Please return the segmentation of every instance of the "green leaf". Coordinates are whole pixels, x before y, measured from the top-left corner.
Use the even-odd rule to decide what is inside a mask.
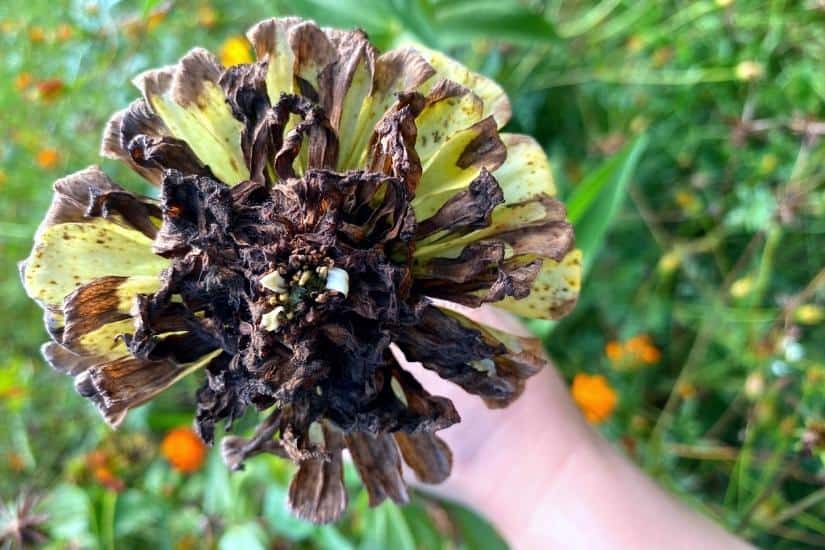
[[[387,4],[392,6],[397,20],[401,23],[407,32],[415,36],[417,40],[433,48],[437,49],[441,47],[441,39],[444,35],[435,28],[433,19],[434,15],[432,8],[427,0],[390,0]]]
[[[363,550],[374,550],[388,548],[395,550],[416,550],[416,544],[412,533],[399,507],[393,503],[387,502],[371,510],[365,514],[365,528],[366,536],[359,547]]]
[[[240,549],[249,550],[266,550],[267,546],[267,536],[263,529],[257,522],[251,521],[238,525],[234,525],[227,530],[220,539],[218,546],[219,550],[236,550]]]
[[[309,537],[313,532],[315,528],[313,524],[294,517],[288,509],[286,503],[286,490],[279,486],[273,485],[268,488],[263,503],[263,516],[272,531],[273,532],[291,541],[300,541]]]
[[[599,252],[611,223],[626,196],[627,187],[640,158],[648,143],[647,135],[642,134],[620,152],[609,159],[584,179],[567,201],[568,217],[575,226],[577,246],[583,251],[585,275]]]
[[[70,546],[83,547],[95,547],[91,530],[92,507],[88,495],[80,488],[73,485],[61,484],[45,498],[41,506],[42,511],[47,515],[48,519],[47,527],[52,538],[67,542]]]
[[[491,550],[508,550],[508,545],[491,524],[472,511],[456,503],[443,501],[442,506],[448,514],[465,548],[472,550],[478,549]]]
[[[286,5],[297,14],[314,19],[321,24],[334,24],[338,28],[361,27],[370,32],[387,32],[393,19],[394,11],[391,5],[384,0],[287,0]]]
[[[159,4],[159,0],[144,0],[142,10],[142,18],[146,18],[153,9]]]
[[[229,471],[224,464],[217,449],[212,449],[208,457],[205,480],[206,480],[203,492],[203,508],[206,513],[222,516],[231,516],[234,511],[233,501],[232,497],[233,493],[229,478]]]
[[[145,494],[131,488],[119,496],[117,507],[114,527],[116,536],[120,538],[132,535],[158,535],[165,530],[156,528],[163,523],[167,509],[164,500]]]
[[[402,508],[406,521],[414,537],[417,548],[436,549],[446,547],[446,542],[443,534],[439,532],[436,526],[427,513],[427,511],[422,504],[414,500]]]
[[[318,547],[327,550],[352,550],[355,548],[340,531],[331,525],[325,525],[316,529],[314,540]]]
[[[452,10],[446,13],[437,13],[435,23],[440,35],[444,35],[444,40],[452,44],[462,43],[473,39],[493,39],[528,45],[551,42],[556,39],[556,32],[552,25],[540,16],[526,9],[510,5],[497,8],[489,6],[482,9],[476,7],[471,10]]]

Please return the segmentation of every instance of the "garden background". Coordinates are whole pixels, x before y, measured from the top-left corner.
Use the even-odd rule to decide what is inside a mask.
[[[38,307],[25,296],[15,271],[49,202],[53,180],[97,162],[127,188],[149,192],[128,169],[97,157],[100,133],[108,116],[138,95],[128,80],[142,70],[171,63],[195,44],[210,48],[228,64],[250,60],[243,32],[259,18],[296,13],[326,25],[363,27],[380,48],[411,41],[442,49],[501,83],[512,99],[514,116],[508,130],[532,134],[546,147],[589,269],[577,309],[559,324],[533,323],[585,412],[601,431],[669,490],[763,548],[825,547],[825,42],[825,3],[821,0],[590,1],[438,0],[142,0],[4,0],[0,9],[0,329],[0,497],[13,511],[38,495],[34,510],[49,547],[115,548],[488,548],[502,546],[485,522],[465,509],[420,497],[403,509],[388,503],[370,511],[353,471],[346,474],[353,504],[343,522],[317,528],[291,518],[282,504],[290,467],[274,458],[256,457],[244,473],[228,474],[214,450],[205,455],[189,437],[196,380],[186,380],[158,401],[130,414],[123,429],[112,433],[87,402],[75,394],[69,378],[56,375],[41,359],[37,348],[46,337]]]

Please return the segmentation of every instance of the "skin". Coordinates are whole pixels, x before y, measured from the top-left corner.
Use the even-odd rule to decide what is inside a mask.
[[[529,381],[523,395],[507,409],[490,410],[480,400],[415,364],[405,364],[430,392],[452,398],[463,421],[439,433],[451,447],[454,456],[453,473],[443,485],[422,487],[426,491],[460,502],[477,510],[491,521],[514,549],[553,548],[602,548],[735,549],[749,546],[666,492],[594,430],[584,419],[572,400],[565,382],[553,368],[547,368]],[[473,310],[454,307],[494,327],[527,336],[526,329],[514,318],[492,308]]]

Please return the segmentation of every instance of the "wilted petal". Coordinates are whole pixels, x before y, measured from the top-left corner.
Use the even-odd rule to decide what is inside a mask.
[[[141,135],[153,138],[158,138],[172,134],[161,119],[151,110],[143,99],[139,99],[132,102],[127,108],[117,112],[109,119],[104,131],[100,149],[101,156],[125,162],[138,173],[154,184],[158,184],[162,176],[162,170],[154,166],[144,166],[134,161],[128,147],[134,137]]]
[[[397,334],[395,341],[407,360],[421,362],[424,367],[433,370],[443,378],[455,383],[468,392],[482,397],[490,408],[504,407],[518,397],[523,390],[525,380],[546,364],[541,351],[541,343],[536,339],[515,336],[478,323],[455,311],[432,306],[427,309],[419,325],[407,332]]]
[[[420,482],[434,484],[441,483],[450,476],[452,465],[452,454],[448,446],[440,437],[430,432],[411,433],[397,432],[394,436],[404,460],[412,468]]]
[[[64,298],[77,287],[98,278],[111,275],[128,277],[133,275],[156,276],[168,265],[168,261],[153,254],[151,250],[151,240],[140,232],[100,218],[94,218],[85,223],[63,223],[48,227],[37,236],[32,253],[21,268],[24,285],[29,296],[49,308],[58,309],[62,307]]]
[[[282,93],[292,93],[295,56],[289,42],[289,33],[292,28],[303,23],[302,19],[294,17],[287,18],[274,18],[262,21],[253,26],[247,33],[247,37],[254,48],[259,62],[265,62],[267,66],[266,81],[266,86],[271,104],[276,104]]]
[[[217,177],[229,185],[234,185],[249,178],[249,172],[245,164],[239,141],[244,126],[234,117],[218,82],[222,69],[217,59],[206,50],[197,48],[190,51],[176,65],[143,73],[134,79],[135,84],[143,93],[146,101],[165,124],[173,136],[188,143],[203,164],[207,165]]]
[[[500,186],[487,170],[483,170],[470,184],[467,189],[461,190],[444,203],[432,216],[419,222],[416,229],[416,240],[421,240],[439,231],[446,231],[454,235],[462,235],[473,229],[483,228],[489,226],[492,213],[495,207],[504,201]]]
[[[423,105],[423,97],[414,93],[402,93],[395,104],[377,124],[369,143],[367,162],[367,170],[401,178],[410,193],[414,192],[422,175],[421,163],[415,149],[416,134],[417,130],[414,120]]]
[[[449,79],[468,88],[481,99],[484,105],[484,117],[492,115],[496,120],[498,127],[502,127],[509,121],[511,114],[510,103],[503,89],[491,79],[469,70],[457,61],[439,52],[418,46],[419,51],[427,61],[435,70],[437,79]]]
[[[580,250],[574,250],[568,253],[560,262],[545,258],[541,270],[533,283],[529,296],[523,299],[508,298],[495,305],[523,317],[541,319],[557,319],[567,314],[576,304],[581,286],[582,266],[582,255]]]
[[[321,98],[319,92],[319,81],[322,75],[333,62],[337,60],[337,51],[326,35],[314,22],[304,21],[289,29],[288,40],[294,56],[294,63],[293,63],[295,91],[313,101],[319,102]]]
[[[185,141],[166,136],[158,137],[152,137],[144,135],[138,135],[130,141],[127,147],[132,160],[136,165],[162,174],[165,170],[174,169],[185,173],[213,177],[211,170],[200,161]]]
[[[343,467],[341,453],[343,446],[343,438],[339,432],[325,423],[322,432],[323,441],[316,442],[324,447],[329,456],[322,458],[311,458],[300,463],[298,470],[290,482],[288,497],[288,506],[299,518],[321,524],[335,522],[342,516],[347,504],[347,495],[343,480]]]
[[[97,217],[104,217],[127,228],[137,230],[152,238],[156,230],[155,222],[159,223],[159,209],[150,200],[128,192],[114,182],[96,166],[92,166],[60,179],[56,181],[53,187],[54,195],[48,211],[36,234],[35,239],[52,225],[74,222],[88,222]]]
[[[334,29],[324,29],[338,53],[338,59],[322,77],[319,84],[322,104],[328,114],[332,127],[337,130],[339,142],[339,151],[337,169],[344,169],[344,160],[350,158],[357,135],[358,120],[365,101],[371,91],[375,64],[376,50],[369,42],[363,31],[341,31]]]
[[[358,116],[356,128],[353,134],[354,139],[350,154],[342,153],[338,165],[341,170],[358,168],[362,166],[367,154],[367,145],[370,141],[374,127],[395,102],[397,93],[415,91],[436,73],[433,69],[414,48],[402,48],[389,51],[376,58],[371,92],[365,100]]]
[[[481,121],[485,117],[483,101],[469,89],[451,80],[440,80],[427,95],[424,108],[415,120],[418,131],[415,147],[423,164],[427,164],[439,149],[456,133],[466,129]]]
[[[532,137],[519,134],[501,133],[500,137],[508,152],[507,158],[503,164],[495,170],[494,175],[504,191],[505,201],[509,203],[518,203],[526,201],[540,195],[555,196],[556,192],[552,173],[547,156],[541,146]]]
[[[139,294],[148,294],[157,291],[162,284],[158,275],[125,277],[109,276],[96,279],[78,288],[66,297],[63,307],[65,322],[62,338],[63,345],[73,350],[79,347],[84,348],[85,354],[100,354],[101,350],[88,348],[88,335],[108,324],[131,319],[130,311],[135,297]],[[118,330],[124,326],[130,333],[132,326],[128,323],[119,323]]]
[[[399,504],[408,502],[409,498],[406,486],[402,476],[401,463],[399,452],[393,437],[388,434],[380,434],[358,433],[348,433],[344,439],[361,478],[369,494],[369,506],[376,506],[388,498]]]
[[[55,341],[51,341],[44,343],[41,347],[41,354],[51,367],[57,371],[71,376],[75,376],[85,371],[90,367],[99,362],[99,358],[80,355],[73,352]]]
[[[456,133],[449,139],[444,144],[423,168],[423,173],[412,204],[419,219],[425,219],[431,216],[454,195],[467,187],[484,170],[492,172],[504,162],[507,155],[506,149],[498,136],[494,118],[488,117],[468,128]]]
[[[98,408],[108,423],[116,427],[122,422],[128,410],[136,407],[150,400],[188,374],[207,365],[221,350],[216,351],[189,364],[179,365],[169,361],[147,361],[128,356],[95,365],[78,375],[75,381],[76,390],[83,396],[91,400]]]

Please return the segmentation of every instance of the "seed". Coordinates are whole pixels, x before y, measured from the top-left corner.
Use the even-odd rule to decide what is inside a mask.
[[[263,315],[261,318],[260,327],[269,332],[277,331],[282,324],[281,317],[284,312],[284,308],[282,306],[278,306],[271,311]]]
[[[286,282],[281,275],[276,270],[263,276],[259,280],[260,286],[277,293],[286,291]]]
[[[299,281],[298,280],[298,285],[302,287],[306,285],[309,281],[311,277],[312,273],[309,271],[304,271],[301,275]]]
[[[318,274],[322,279],[326,279],[328,275],[329,271],[329,267],[325,266],[321,266],[317,268],[316,269],[316,270]]]
[[[349,291],[349,278],[348,274],[345,270],[338,268],[331,268],[329,271],[325,287],[326,289],[335,291],[347,296]]]
[[[277,297],[273,296],[269,298],[268,301],[269,304],[274,306],[275,305],[279,302],[278,301]]]

